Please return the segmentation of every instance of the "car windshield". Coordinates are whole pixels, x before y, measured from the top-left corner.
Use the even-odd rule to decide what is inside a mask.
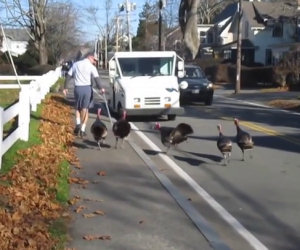
[[[130,77],[139,76],[158,76],[160,75],[169,76],[173,74],[173,64],[174,58],[172,57],[161,58],[155,57],[151,57],[153,58],[118,58],[119,63],[123,76],[132,76]]]
[[[185,68],[185,77],[188,78],[204,78],[205,76],[203,71],[199,68],[195,68],[197,67],[193,68]]]

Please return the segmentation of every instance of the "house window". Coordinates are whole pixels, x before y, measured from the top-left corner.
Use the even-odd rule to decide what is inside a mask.
[[[208,43],[213,43],[213,34],[209,32],[208,34],[207,32],[207,43],[210,44]]]
[[[227,58],[227,60],[231,59],[232,55],[231,50],[224,50],[224,59],[226,60]]]
[[[206,32],[204,31],[200,31],[200,43],[206,43]]]
[[[245,34],[244,34],[246,39],[249,38],[249,23],[247,20],[245,23]]]
[[[283,35],[283,24],[279,22],[280,23],[275,23],[273,29],[273,37],[282,37]]]
[[[271,65],[272,63],[272,50],[270,49],[266,49],[265,56],[265,65]]]

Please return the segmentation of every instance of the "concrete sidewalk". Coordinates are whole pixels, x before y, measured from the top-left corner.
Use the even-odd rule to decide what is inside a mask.
[[[108,117],[103,116],[104,121],[109,129],[105,147],[100,151],[89,130],[92,123],[96,119],[95,111],[90,115],[90,119],[87,129],[87,137],[83,139],[77,137],[75,144],[82,169],[73,167],[71,176],[79,179],[81,184],[71,183],[71,197],[75,203],[70,207],[72,217],[69,228],[70,240],[67,246],[72,249],[82,250],[86,249],[145,250],[187,250],[191,249],[200,250],[213,249],[208,241],[165,189],[147,166],[128,141],[124,142],[124,148],[114,149],[115,140]],[[131,135],[128,140],[132,140]]]

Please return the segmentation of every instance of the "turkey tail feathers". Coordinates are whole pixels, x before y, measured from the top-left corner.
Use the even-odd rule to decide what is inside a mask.
[[[194,132],[192,128],[189,124],[183,123],[179,123],[181,124],[178,124],[176,128],[174,129],[178,131],[183,135],[185,135],[192,134]]]

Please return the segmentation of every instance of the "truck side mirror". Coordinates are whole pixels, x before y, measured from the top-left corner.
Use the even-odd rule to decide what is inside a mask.
[[[115,77],[116,75],[116,64],[115,60],[111,60],[110,62],[109,60],[109,76],[111,77]]]
[[[184,76],[184,62],[182,61],[178,61],[177,67],[178,73],[177,71],[177,75],[179,78],[183,78]]]

